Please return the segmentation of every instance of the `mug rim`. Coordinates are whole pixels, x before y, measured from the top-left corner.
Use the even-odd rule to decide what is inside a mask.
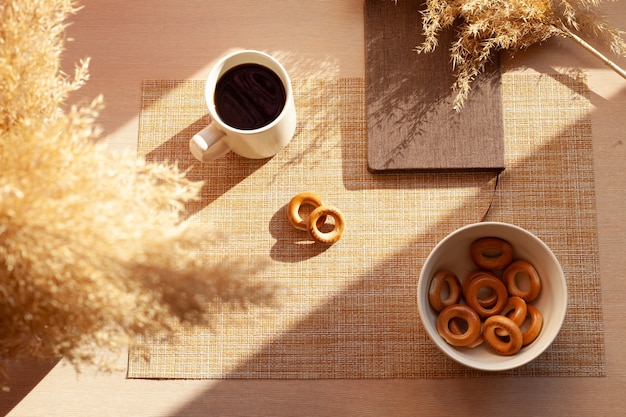
[[[211,120],[219,125],[221,130],[232,132],[242,135],[252,135],[269,130],[281,121],[285,116],[288,110],[289,103],[293,100],[293,94],[291,80],[288,73],[284,67],[276,58],[269,54],[262,51],[250,49],[242,49],[227,54],[221,57],[212,67],[205,81],[205,89],[204,87],[205,100]],[[247,55],[245,54],[261,57],[276,66],[280,70],[279,74],[275,69],[270,67],[264,62],[248,62],[251,63],[261,65],[267,68],[276,74],[280,79],[285,89],[285,101],[284,106],[279,115],[269,123],[256,129],[240,129],[232,126],[222,120],[217,113],[214,97],[215,90],[217,83],[221,76],[234,67],[246,62],[237,63],[231,66],[226,66],[227,62],[241,55]]]

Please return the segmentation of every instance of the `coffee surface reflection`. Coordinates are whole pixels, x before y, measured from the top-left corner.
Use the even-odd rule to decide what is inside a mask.
[[[222,121],[234,128],[242,130],[252,130],[261,128],[269,124],[279,116],[285,106],[286,94],[282,81],[273,71],[264,66],[256,64],[244,64],[233,67],[223,74],[217,82],[214,97],[217,113]]]

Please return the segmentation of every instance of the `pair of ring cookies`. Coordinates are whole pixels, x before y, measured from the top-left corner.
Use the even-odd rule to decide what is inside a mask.
[[[293,197],[290,201],[287,208],[287,219],[294,228],[308,232],[309,236],[317,242],[324,244],[332,244],[338,241],[343,234],[345,227],[345,220],[343,215],[336,207],[325,205],[319,196],[313,193],[307,192],[303,192]],[[313,210],[305,221],[300,214],[300,208],[304,205],[313,206]],[[322,226],[326,224],[326,220],[329,216],[333,218],[334,222],[332,230],[328,231],[322,231]]]

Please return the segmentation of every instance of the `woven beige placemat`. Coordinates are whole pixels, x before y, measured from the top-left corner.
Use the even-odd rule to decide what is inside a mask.
[[[199,164],[188,154],[188,138],[207,123],[202,81],[144,81],[138,152],[149,160],[177,161],[195,179],[206,180],[201,202],[190,207],[191,222],[211,222],[232,238],[215,249],[199,248],[203,257],[228,253],[268,258],[270,266],[260,278],[279,285],[281,306],[218,316],[212,333],[203,329],[181,332],[175,342],[141,339],[130,348],[128,374],[129,378],[445,378],[487,375],[462,367],[440,353],[424,332],[417,313],[416,290],[420,266],[436,242],[457,228],[480,220],[490,204],[496,180],[492,173],[374,174],[367,172],[367,159],[364,83],[362,78],[293,79],[299,119],[297,134],[287,148],[270,160],[254,161],[229,154],[212,163]],[[589,104],[584,80],[566,75],[505,75],[503,81],[507,170],[502,174],[488,220],[511,222],[534,232],[553,249],[563,265],[570,291],[570,307],[560,336],[539,359],[506,375],[605,376],[603,329],[598,262],[594,181]],[[343,238],[331,248],[309,243],[305,233],[293,229],[285,219],[285,207],[292,195],[309,190],[342,210],[348,223]]]

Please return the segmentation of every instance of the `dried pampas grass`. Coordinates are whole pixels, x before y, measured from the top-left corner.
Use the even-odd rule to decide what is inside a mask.
[[[251,259],[240,263],[220,259],[208,260],[198,256],[197,248],[210,242],[217,245],[221,238],[212,231],[191,226],[183,220],[185,204],[197,198],[202,184],[188,180],[176,166],[147,163],[130,154],[114,155],[95,140],[100,135],[95,123],[101,101],[96,100],[89,106],[64,109],[64,103],[69,94],[88,81],[87,60],[79,65],[71,78],[60,71],[65,19],[78,9],[71,0],[2,0],[0,7],[0,359],[15,359],[30,357],[50,359],[65,356],[74,364],[96,361],[101,350],[115,350],[125,346],[131,336],[142,334],[168,334],[173,325],[186,324],[210,325],[211,313],[219,306],[245,307],[250,304],[271,302],[273,291],[251,276],[262,266]]]
[[[617,56],[626,57],[626,43],[622,37],[624,32],[609,26],[594,10],[600,5],[601,0],[426,0],[422,18],[424,42],[416,48],[418,53],[427,53],[433,51],[438,45],[438,35],[442,29],[455,26],[456,30],[456,39],[450,50],[451,59],[456,79],[454,89],[458,91],[454,103],[455,110],[460,110],[467,97],[474,79],[483,71],[493,54],[503,50],[513,52],[547,40],[555,36],[570,37],[626,79],[626,72],[585,41],[582,37],[593,38],[609,48]]]

